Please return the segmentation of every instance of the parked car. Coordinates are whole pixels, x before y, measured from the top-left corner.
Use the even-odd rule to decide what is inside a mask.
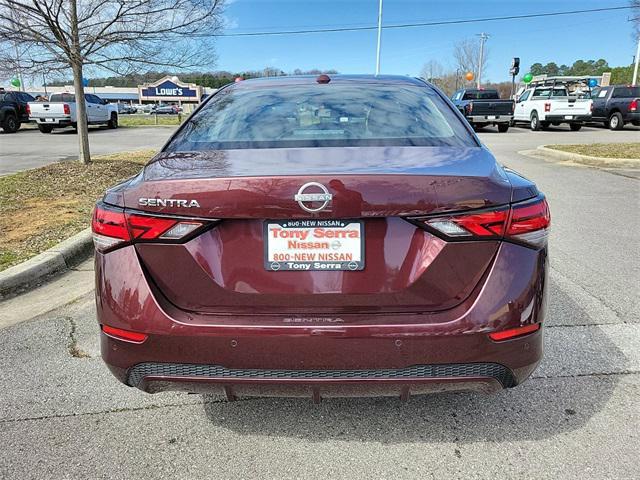
[[[498,132],[507,132],[513,117],[514,104],[513,100],[501,100],[497,90],[489,89],[462,89],[455,92],[451,98],[454,104],[474,128],[480,128],[490,125],[497,125]]]
[[[137,112],[137,109],[133,106],[128,104],[118,103],[117,106],[119,115],[120,114],[133,114]]]
[[[0,126],[5,133],[14,133],[20,128],[21,124],[29,122],[28,103],[34,101],[34,97],[25,92],[15,91],[6,91],[0,87]]]
[[[49,102],[33,102],[29,103],[30,113],[30,118],[37,122],[39,130],[43,133],[49,133],[55,128],[61,128],[69,126],[77,129],[77,124],[75,94],[69,93],[55,93],[50,96]],[[95,95],[91,94],[85,94],[88,125],[106,125],[110,128],[114,129],[118,127],[118,108],[116,104],[111,104]]]
[[[159,105],[154,108],[153,107],[151,113],[160,114],[178,114],[179,112],[178,107],[174,105]]]
[[[566,86],[554,84],[550,85],[534,85],[527,88],[519,95],[515,107],[513,120],[512,124],[523,123],[528,123],[533,131],[545,129],[550,125],[557,125],[568,123],[572,131],[579,131],[585,122],[591,120],[591,112],[592,100],[587,98],[582,99],[569,95]]]
[[[609,86],[599,87],[593,90],[591,96],[593,103],[592,121],[596,121],[603,122],[606,127],[612,130],[619,130],[623,128],[625,124],[630,123],[636,126],[640,126],[640,86],[613,85]]]
[[[176,133],[140,174],[108,191],[95,208],[92,223],[95,248],[96,299],[103,360],[121,382],[151,393],[163,390],[220,391],[230,399],[245,395],[308,395],[318,402],[323,396],[390,395],[401,397],[442,389],[492,391],[517,385],[532,373],[542,356],[542,324],[545,308],[549,210],[544,196],[532,182],[499,164],[443,94],[420,79],[394,76],[322,76],[314,77],[276,77],[238,82],[216,92]]]

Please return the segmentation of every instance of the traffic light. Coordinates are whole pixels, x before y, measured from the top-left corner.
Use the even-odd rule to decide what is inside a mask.
[[[509,71],[511,75],[516,76],[519,72],[520,58],[515,56],[512,60],[511,67]]]

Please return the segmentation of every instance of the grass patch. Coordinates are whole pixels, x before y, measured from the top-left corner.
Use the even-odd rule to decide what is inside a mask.
[[[124,127],[152,126],[161,125],[169,125],[178,126],[187,116],[183,114],[179,115],[156,115],[134,114],[132,115],[120,115],[118,119],[119,126]]]
[[[106,189],[138,173],[143,165],[154,155],[156,151],[147,150],[96,157],[91,165],[84,165],[76,161],[65,161],[26,171],[0,177],[0,271],[26,260],[36,255],[89,226],[91,213],[96,200],[102,197]]]
[[[640,159],[640,143],[596,143],[594,144],[557,145],[547,145],[548,148],[578,154],[598,157],[613,158]]]

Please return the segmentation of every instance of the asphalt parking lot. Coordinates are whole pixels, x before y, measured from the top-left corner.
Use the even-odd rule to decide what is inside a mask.
[[[0,175],[6,174],[37,167],[63,160],[76,160],[78,156],[78,142],[75,130],[70,128],[55,130],[49,134],[43,134],[36,128],[23,128],[12,134],[6,134],[0,131]],[[93,155],[102,155],[131,150],[158,149],[166,142],[173,131],[175,127],[155,127],[147,128],[143,127],[123,128],[112,130],[102,127],[91,127],[89,131],[90,148]]]
[[[221,398],[165,393],[150,396],[118,384],[100,361],[90,262],[42,288],[0,305],[0,478],[350,478],[435,478],[640,479],[640,429],[640,252],[639,226],[640,185],[635,175],[526,156],[517,153],[547,143],[640,142],[639,129],[617,132],[588,128],[574,133],[562,128],[543,133],[514,128],[504,135],[489,129],[479,135],[501,161],[534,180],[547,195],[552,211],[551,264],[544,361],[528,383],[489,397],[477,394],[443,394],[412,398],[405,404],[396,399],[328,399],[316,406],[306,399],[248,399],[230,403]],[[51,299],[75,293],[81,295],[69,305],[29,318],[46,310]],[[123,129],[112,134],[140,133],[151,129]]]

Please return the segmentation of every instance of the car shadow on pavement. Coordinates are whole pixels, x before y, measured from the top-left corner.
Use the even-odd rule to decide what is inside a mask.
[[[619,375],[611,374],[613,370],[623,371],[628,360],[600,326],[558,326],[545,329],[545,359],[533,377],[518,387],[490,395],[471,393],[444,393],[411,397],[406,404],[395,398],[329,398],[316,405],[310,399],[244,398],[234,402],[215,401],[213,396],[205,396],[204,412],[212,424],[241,434],[299,438],[319,441],[330,439],[387,443],[428,442],[470,443],[479,441],[500,442],[543,439],[581,428],[607,405],[619,381]],[[552,283],[551,296],[556,291],[562,298],[562,308],[554,307],[555,302],[551,300],[548,323],[565,324],[554,319],[573,311],[575,315],[588,315],[569,294],[558,290],[560,286]],[[605,367],[600,375],[599,365]]]

